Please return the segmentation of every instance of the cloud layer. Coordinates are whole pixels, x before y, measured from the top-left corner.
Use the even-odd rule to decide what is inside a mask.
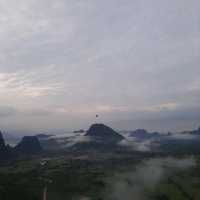
[[[100,113],[101,121],[113,123],[111,125],[120,124],[115,127],[136,128],[141,125],[156,129],[188,129],[199,123],[197,119],[200,112],[199,102],[200,98],[200,69],[199,65],[200,39],[199,12],[200,4],[198,0],[153,1],[135,0],[100,1],[94,0],[79,1],[65,0],[45,0],[41,2],[33,0],[13,0],[12,3],[5,0],[0,0],[0,41],[1,45],[0,56],[0,106],[1,126],[6,129],[11,127],[15,128],[43,130],[49,128],[56,128],[70,129],[76,127],[87,127],[94,119],[95,113]],[[34,113],[28,117],[27,113]],[[165,121],[166,125],[161,124]]]

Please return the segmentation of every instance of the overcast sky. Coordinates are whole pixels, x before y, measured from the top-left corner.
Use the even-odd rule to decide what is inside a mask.
[[[200,124],[200,9],[200,0],[61,0],[0,0],[0,127],[4,130],[16,129],[41,131],[58,129],[65,130],[71,130],[79,128],[86,128],[95,121],[107,123],[117,129],[147,128],[153,130],[179,130],[195,128]],[[100,115],[99,119],[95,119],[96,112]]]

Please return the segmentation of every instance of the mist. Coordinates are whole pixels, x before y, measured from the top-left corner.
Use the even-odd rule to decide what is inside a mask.
[[[160,182],[178,170],[186,170],[190,168],[195,167],[196,163],[195,159],[192,157],[182,159],[178,159],[169,157],[167,158],[160,158],[147,160],[138,165],[136,168],[130,171],[116,174],[114,177],[108,180],[108,187],[106,193],[106,199],[111,200],[121,200],[123,197],[123,200],[147,200],[149,199],[148,195],[148,191],[153,191]]]

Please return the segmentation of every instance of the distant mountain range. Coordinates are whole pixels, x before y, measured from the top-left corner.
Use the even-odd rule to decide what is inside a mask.
[[[130,131],[129,135],[130,137],[134,137],[142,139],[148,139],[164,136],[170,136],[174,134],[170,132],[169,132],[166,134],[162,134],[158,132],[148,132],[147,130],[143,129],[137,129],[133,131]],[[179,133],[179,134],[183,134],[198,135],[200,136],[200,126],[198,129],[190,131],[184,131]]]
[[[163,134],[156,132],[149,132],[144,129],[138,129],[134,131],[131,131],[127,134],[121,135],[116,131],[109,127],[103,124],[93,124],[85,134],[80,134],[84,131],[77,131],[81,133],[77,135],[75,131],[73,136],[64,136],[45,134],[40,134],[33,136],[24,136],[20,142],[14,147],[5,144],[5,142],[1,132],[0,133],[0,160],[4,160],[12,158],[17,158],[21,156],[28,156],[35,155],[39,154],[44,151],[58,151],[62,150],[67,151],[106,151],[121,150],[130,146],[132,150],[141,145],[145,146],[148,145],[148,149],[158,151],[173,152],[177,152],[181,150],[181,152],[195,151],[198,152],[200,151],[200,128],[190,131],[186,131],[179,133],[173,133]]]
[[[131,137],[136,137],[142,139],[147,139],[154,138],[160,136],[160,133],[156,132],[152,132],[152,133],[149,132],[144,129],[138,129],[134,131],[133,131],[128,135]]]
[[[184,145],[187,150],[187,144],[192,143],[194,140],[191,138],[198,137],[194,145],[199,144],[200,137],[199,129],[196,130],[178,133],[173,133],[167,132],[169,133],[164,134],[157,132],[149,132],[144,129],[138,129],[134,131],[129,131],[124,134],[120,134],[116,131],[109,127],[103,124],[93,124],[85,134],[79,135],[74,134],[74,136],[68,136],[64,137],[43,135],[42,137],[38,136],[39,139],[43,148],[47,150],[53,151],[58,150],[67,150],[71,151],[75,150],[80,151],[91,150],[89,151],[98,150],[108,151],[119,148],[119,144],[124,144],[128,147],[129,146],[133,149],[135,149],[134,146],[144,145],[148,145],[148,149],[158,151],[162,150],[167,151],[171,150],[167,146],[172,146],[177,143],[176,148],[177,150],[181,144],[185,144]]]

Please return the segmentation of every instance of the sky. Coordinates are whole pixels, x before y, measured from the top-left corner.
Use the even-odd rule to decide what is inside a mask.
[[[0,128],[4,130],[23,130],[38,131],[61,130],[72,130],[82,128],[88,128],[91,123],[98,122],[106,123],[117,129],[127,129],[146,128],[150,130],[173,131],[197,128],[200,124],[200,11],[200,0],[108,0],[11,0],[0,0]],[[99,114],[99,119],[95,119],[95,114]]]

